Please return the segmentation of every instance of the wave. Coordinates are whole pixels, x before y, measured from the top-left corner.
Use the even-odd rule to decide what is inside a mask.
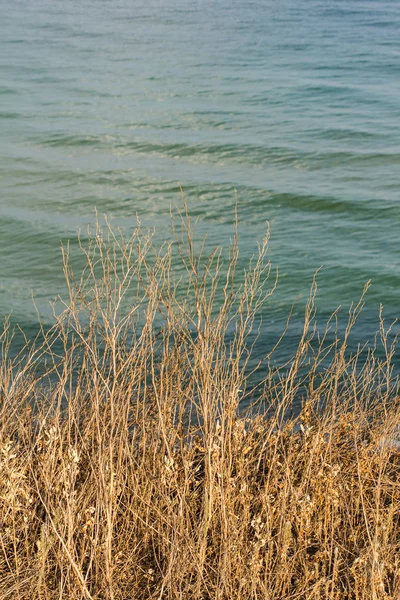
[[[271,164],[278,166],[292,166],[297,169],[316,170],[344,165],[350,165],[369,167],[387,165],[395,166],[400,165],[400,152],[396,151],[368,152],[347,150],[308,152],[294,147],[278,146],[268,146],[263,144],[241,143],[196,143],[186,142],[174,143],[146,140],[134,140],[106,134],[92,135],[67,134],[57,133],[46,137],[32,138],[30,141],[46,147],[67,148],[91,147],[100,150],[108,150],[115,154],[126,155],[130,153],[153,156],[158,156],[176,159],[200,159],[204,162],[217,163],[222,161],[226,162],[260,166]],[[320,133],[320,137],[349,140],[354,136],[362,138],[372,136],[368,132],[336,129],[327,129]]]

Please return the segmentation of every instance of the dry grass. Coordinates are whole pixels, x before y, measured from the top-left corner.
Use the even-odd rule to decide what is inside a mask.
[[[252,344],[260,308],[275,286],[266,259],[267,239],[262,242],[240,285],[236,281],[238,246],[236,235],[224,265],[220,249],[208,256],[194,248],[192,223],[186,213],[178,216],[174,243],[157,250],[151,237],[138,226],[129,240],[109,226],[98,229],[82,247],[87,264],[79,277],[73,275],[67,251],[63,261],[70,294],[44,342],[28,345],[22,355],[11,362],[6,356],[10,341],[7,325],[2,337],[0,432],[0,599],[220,599],[398,599],[400,595],[400,456],[390,440],[396,437],[398,396],[391,372],[392,346],[382,320],[380,336],[387,357],[378,361],[372,351],[361,367],[359,355],[349,357],[346,351],[348,336],[362,303],[351,309],[345,334],[338,336],[335,315],[322,335],[314,329],[314,285],[306,311],[304,331],[293,360],[281,370],[271,370],[257,394],[270,411],[239,413],[239,403],[251,392],[248,382]],[[294,400],[302,399],[302,409],[296,417],[287,418]]]

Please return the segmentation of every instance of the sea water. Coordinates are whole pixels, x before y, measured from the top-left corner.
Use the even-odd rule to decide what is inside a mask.
[[[180,203],[180,187],[184,190],[191,213],[199,218],[197,236],[208,234],[207,248],[231,243],[236,189],[237,196],[242,270],[270,224],[270,259],[279,269],[278,289],[264,307],[257,352],[266,352],[281,334],[289,309],[299,295],[290,330],[277,354],[283,359],[293,351],[312,277],[319,267],[317,305],[319,324],[340,304],[344,320],[350,303],[358,299],[367,280],[372,282],[354,342],[372,340],[378,325],[379,306],[382,302],[387,324],[399,315],[400,265],[400,3],[393,0],[0,0],[0,315],[11,314],[11,323],[19,323],[30,338],[37,332],[37,311],[51,322],[50,300],[65,291],[61,266],[60,242],[75,244],[78,229],[94,222],[95,211],[108,214],[115,224],[129,230],[135,226],[137,213],[145,227],[155,227],[160,240],[170,236],[169,216],[171,204]]]

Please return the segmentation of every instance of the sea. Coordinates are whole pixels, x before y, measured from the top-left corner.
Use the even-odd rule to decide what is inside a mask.
[[[170,207],[182,206],[182,190],[193,219],[197,219],[196,240],[207,235],[206,250],[231,244],[237,203],[240,252],[238,281],[268,228],[272,281],[278,271],[277,289],[264,305],[258,322],[257,355],[267,354],[281,334],[292,309],[290,326],[275,356],[283,363],[295,350],[312,281],[317,272],[316,318],[319,328],[337,308],[340,322],[345,324],[352,303],[357,303],[367,281],[371,282],[351,345],[373,344],[379,325],[380,306],[386,327],[400,315],[400,2],[394,0],[0,0],[0,316],[19,326],[29,341],[39,332],[39,318],[51,325],[53,299],[66,294],[61,255],[61,244],[77,248],[78,231],[83,232],[104,214],[125,231],[133,230],[138,216],[143,227],[153,229],[160,243],[171,238]],[[15,352],[22,343],[20,329],[16,329]]]

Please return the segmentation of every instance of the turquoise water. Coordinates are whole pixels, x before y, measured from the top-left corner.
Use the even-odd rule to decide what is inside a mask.
[[[191,211],[199,217],[199,234],[209,233],[209,246],[231,240],[235,188],[238,195],[243,265],[252,254],[268,220],[271,227],[271,259],[279,268],[279,288],[265,309],[260,342],[267,348],[281,330],[287,311],[298,294],[303,294],[294,315],[294,330],[300,323],[300,315],[314,272],[322,265],[317,303],[321,321],[340,304],[345,308],[360,295],[365,281],[373,280],[358,331],[361,340],[372,339],[377,328],[379,303],[383,303],[387,320],[399,317],[400,261],[399,234],[400,212],[400,6],[397,0],[175,0],[0,0],[0,314],[9,314],[32,336],[38,328],[32,293],[39,311],[47,318],[50,313],[48,301],[64,291],[59,240],[75,239],[78,228],[94,221],[94,209],[111,216],[119,226],[134,227],[136,212],[145,226],[156,226],[160,237],[168,234],[170,203],[179,202],[179,185],[183,186]],[[290,350],[294,334],[282,346],[282,356]]]

